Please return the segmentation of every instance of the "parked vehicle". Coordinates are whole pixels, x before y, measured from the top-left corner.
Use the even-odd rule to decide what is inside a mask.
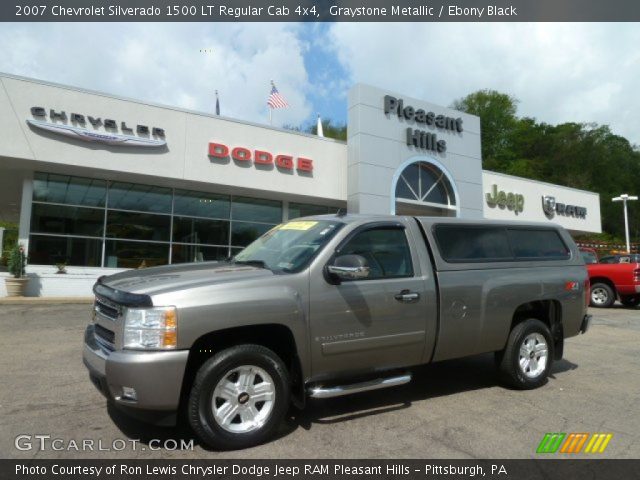
[[[601,257],[598,263],[610,264],[623,263],[640,263],[640,254],[617,254],[611,255]]]
[[[203,442],[215,448],[243,448],[269,439],[292,403],[302,409],[307,398],[326,398],[405,384],[411,380],[411,366],[494,351],[499,374],[509,386],[528,390],[545,384],[554,361],[562,358],[564,339],[587,331],[591,319],[587,314],[588,276],[580,254],[570,235],[559,226],[445,218],[343,215],[325,215],[296,220],[277,226],[252,243],[230,262],[167,266],[127,272],[101,278],[95,286],[95,315],[85,334],[84,362],[94,383],[114,405],[134,413],[166,423],[175,420],[175,412],[183,408],[191,426]]]
[[[595,249],[584,247],[580,247],[580,252],[585,263],[586,264],[591,264],[598,263],[598,255]]]
[[[618,298],[624,306],[633,307],[640,305],[640,263],[599,263],[586,265],[591,285],[590,302],[591,306],[595,307],[604,308],[611,307]]]

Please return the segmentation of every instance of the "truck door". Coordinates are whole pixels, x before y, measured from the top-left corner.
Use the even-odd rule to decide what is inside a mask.
[[[425,342],[425,334],[429,315],[435,326],[436,305],[435,290],[422,274],[421,260],[416,251],[415,237],[402,222],[377,222],[356,228],[339,245],[333,254],[310,277],[310,318],[312,374],[315,378],[375,369],[407,366],[421,363]],[[361,279],[334,281],[325,270],[341,255],[358,255],[366,260],[370,276]]]

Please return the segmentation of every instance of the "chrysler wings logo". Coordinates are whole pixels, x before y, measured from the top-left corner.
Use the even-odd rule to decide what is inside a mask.
[[[156,147],[166,145],[166,140],[151,139],[140,137],[135,137],[127,135],[95,132],[82,127],[77,127],[60,124],[54,124],[43,121],[33,120],[26,120],[29,124],[37,128],[80,140],[103,143],[111,145],[122,145],[144,147]]]
[[[67,114],[63,111],[57,112],[51,108],[49,116],[52,121],[45,121],[46,111],[43,107],[31,107],[31,113],[35,116],[43,119],[28,119],[26,123],[36,128],[83,141],[103,143],[109,145],[143,147],[160,147],[166,145],[164,138],[164,130],[156,127],[150,128],[145,125],[136,125],[135,130],[138,135],[134,135],[134,128],[127,126],[126,122],[120,122],[120,130],[124,133],[117,133],[118,125],[116,121],[111,119],[105,119],[73,113],[69,116],[72,124],[67,124]],[[107,131],[97,131],[86,127],[88,123],[95,128],[101,126]],[[65,123],[54,123],[55,119]]]

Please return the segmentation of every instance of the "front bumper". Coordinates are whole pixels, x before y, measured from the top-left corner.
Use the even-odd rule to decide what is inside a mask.
[[[591,315],[584,315],[583,319],[581,324],[580,331],[583,334],[587,332],[589,328],[591,323],[592,317]]]
[[[83,355],[83,361],[88,370],[92,383],[114,404],[129,409],[175,411],[179,405],[182,383],[189,352],[185,350],[177,351],[148,352],[136,351],[116,351],[105,353],[96,342],[93,325],[89,325],[85,332]],[[137,400],[123,398],[123,387],[135,388]]]

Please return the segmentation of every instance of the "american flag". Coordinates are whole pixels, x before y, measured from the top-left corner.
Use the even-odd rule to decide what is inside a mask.
[[[267,104],[271,109],[284,108],[290,107],[284,98],[279,92],[273,82],[271,82],[272,88],[268,99]]]

